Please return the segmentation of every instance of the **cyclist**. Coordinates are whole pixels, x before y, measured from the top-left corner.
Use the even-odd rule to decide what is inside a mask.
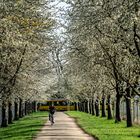
[[[55,108],[52,104],[50,107],[49,105],[49,119],[51,122],[52,125],[54,122],[54,117],[53,116],[55,112]]]

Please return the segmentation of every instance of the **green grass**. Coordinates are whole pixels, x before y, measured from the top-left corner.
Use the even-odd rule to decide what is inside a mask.
[[[66,113],[73,117],[77,119],[79,125],[88,133],[95,136],[100,140],[140,140],[140,137],[137,136],[140,136],[140,126],[135,126],[127,128],[126,126],[126,122],[124,121],[120,123],[116,124],[115,125],[114,120],[107,120],[107,118],[96,117],[86,113],[81,112],[71,111]]]
[[[32,140],[32,139],[36,134],[43,126],[44,123],[46,122],[48,114],[47,112],[36,112],[38,113],[34,113],[27,116],[17,121],[14,121],[12,125],[11,123],[8,127],[4,128],[0,128],[0,140]]]

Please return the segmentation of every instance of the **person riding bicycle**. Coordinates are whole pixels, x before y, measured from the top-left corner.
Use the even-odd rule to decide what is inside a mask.
[[[54,122],[54,117],[53,116],[55,112],[55,108],[52,104],[50,107],[49,105],[49,119],[53,124]]]

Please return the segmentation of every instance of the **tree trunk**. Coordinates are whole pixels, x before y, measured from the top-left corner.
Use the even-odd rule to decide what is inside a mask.
[[[78,111],[81,111],[80,103],[78,101]]]
[[[99,99],[96,99],[95,104],[95,108],[96,116],[99,116],[100,112],[99,114]]]
[[[25,112],[25,115],[27,115],[27,102],[25,100],[25,110],[24,108]]]
[[[28,102],[27,105],[27,111],[29,115],[31,113],[31,109],[30,102]]]
[[[23,116],[23,112],[22,114],[23,109],[22,104],[22,99],[20,99],[19,110],[19,118],[22,118]]]
[[[92,115],[95,115],[95,111],[94,100],[92,98]]]
[[[81,101],[80,104],[80,111],[83,112],[83,105]]]
[[[2,122],[1,126],[3,127],[7,127],[8,125],[8,121],[6,115],[6,106],[3,102],[2,107]]]
[[[12,109],[12,105],[13,104],[9,103],[8,108],[8,124],[11,124],[12,122],[12,116],[13,118]]]
[[[105,100],[105,96],[103,94],[102,99],[102,117],[106,117],[106,112],[105,114],[106,110]]]
[[[32,113],[33,111],[32,102],[30,102],[29,105],[29,111],[30,109],[29,113]]]
[[[35,112],[36,104],[34,100],[32,103],[32,111]]]
[[[115,96],[117,97],[116,100],[116,108],[115,121],[116,123],[121,121],[120,112],[120,99],[121,99],[119,95]]]
[[[82,112],[82,102],[79,103],[80,107],[80,111]]]
[[[86,106],[84,101],[83,104],[83,109],[84,111],[82,112],[86,112]]]
[[[18,120],[19,118],[18,107],[18,103],[16,101],[15,103],[15,118],[13,119]]]
[[[74,110],[77,111],[77,104],[78,103],[74,102],[74,108],[75,106]]]
[[[33,111],[37,112],[37,102],[35,101],[34,100],[35,110]]]
[[[83,101],[82,104],[82,112],[85,112],[85,105]]]
[[[30,113],[34,112],[33,111],[33,105],[31,101],[30,103]]]
[[[111,106],[111,96],[109,94],[107,97],[107,109],[108,115],[108,119],[112,119],[112,115]]]
[[[85,112],[88,113],[88,101],[85,101]]]
[[[131,96],[130,89],[129,86],[126,90],[127,94],[126,92],[126,111],[127,123],[127,127],[131,127],[132,126],[132,122],[131,109]]]
[[[92,102],[93,101],[89,100],[89,113],[92,114]]]
[[[84,101],[83,104],[83,112],[86,112],[86,106]]]
[[[26,103],[22,102],[22,115],[24,118],[25,114],[25,104]]]
[[[26,102],[26,116],[28,113],[29,115],[31,111],[30,102]]]
[[[79,106],[77,101],[76,104],[76,111],[79,111]]]
[[[120,95],[119,84],[117,82],[116,87],[116,94],[117,92],[116,97],[116,110],[115,119],[115,123],[121,122],[120,111],[120,104],[121,96]]]

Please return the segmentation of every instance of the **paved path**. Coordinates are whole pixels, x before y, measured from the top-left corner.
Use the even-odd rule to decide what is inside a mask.
[[[41,133],[40,131],[35,139],[36,140],[95,140],[92,137],[87,134],[84,133],[75,123],[74,119],[71,118],[67,115],[62,112],[57,112],[55,115],[55,123],[52,127],[49,121],[47,121],[47,122],[43,128],[42,127]]]

